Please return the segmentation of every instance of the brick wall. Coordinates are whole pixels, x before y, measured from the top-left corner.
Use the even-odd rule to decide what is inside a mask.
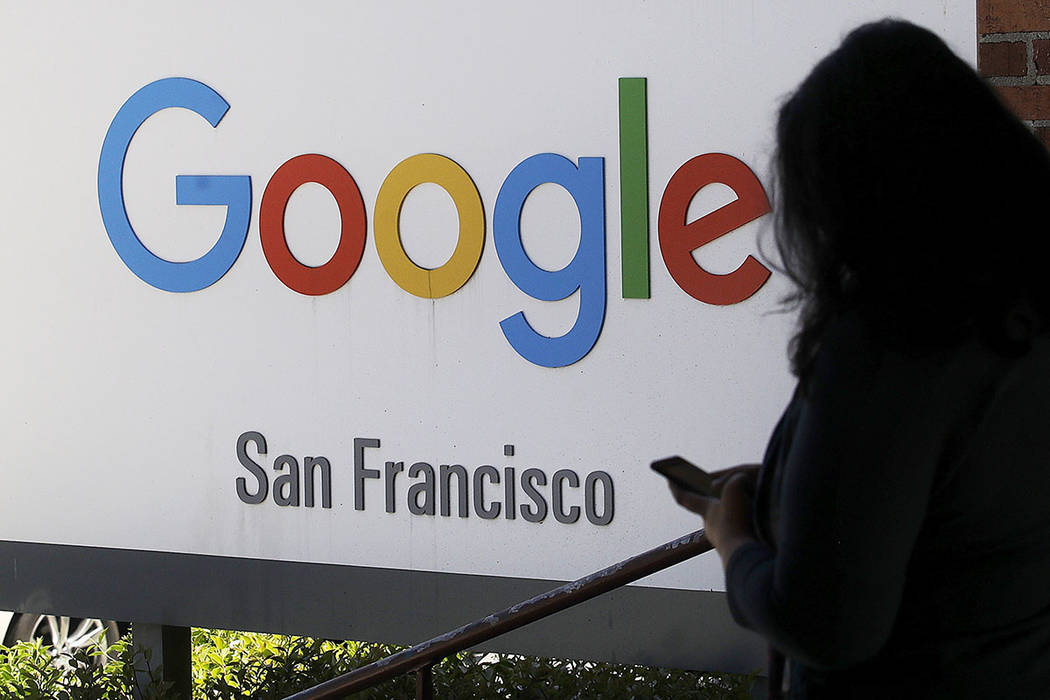
[[[1003,98],[1025,122],[1032,126],[1044,143],[1050,146],[1050,0],[977,0],[978,69],[996,86]]]

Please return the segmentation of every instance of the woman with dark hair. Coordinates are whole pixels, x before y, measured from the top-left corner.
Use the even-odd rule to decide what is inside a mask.
[[[737,621],[761,634],[790,659],[791,693],[800,698],[1050,698],[1050,428],[1050,286],[1045,279],[1050,220],[1050,156],[1027,128],[1007,111],[987,85],[934,34],[905,22],[888,20],[860,27],[816,67],[780,110],[778,125],[776,240],[784,271],[794,282],[799,324],[789,352],[800,383],[768,446],[755,489],[747,473],[728,472],[720,501],[676,489],[678,502],[704,516],[708,536],[724,562],[729,604]]]

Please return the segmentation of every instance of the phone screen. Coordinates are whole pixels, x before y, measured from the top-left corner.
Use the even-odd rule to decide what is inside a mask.
[[[706,496],[717,497],[720,491],[715,487],[713,478],[706,472],[679,456],[673,456],[651,462],[651,468],[659,473],[679,487]]]

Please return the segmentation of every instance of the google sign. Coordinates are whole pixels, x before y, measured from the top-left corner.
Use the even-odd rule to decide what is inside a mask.
[[[754,260],[774,191],[764,172],[781,100],[851,28],[881,16],[899,16],[936,30],[960,54],[976,61],[976,18],[971,0],[778,1],[487,0],[316,0],[303,7],[279,0],[238,3],[55,3],[6,3],[0,36],[7,110],[0,111],[4,144],[0,191],[7,268],[0,278],[4,447],[0,501],[0,610],[411,644],[640,553],[701,526],[668,498],[665,481],[647,467],[655,456],[679,453],[710,467],[757,460],[795,385],[785,354],[793,318],[776,311],[791,282]],[[731,621],[718,558],[704,555],[502,638],[483,650],[678,668],[748,671],[761,665],[767,649]]]
[[[498,258],[508,278],[525,294],[542,301],[560,301],[579,291],[579,313],[570,331],[552,338],[535,331],[521,311],[499,322],[505,338],[519,355],[538,366],[563,367],[581,360],[595,345],[603,327],[607,302],[605,170],[603,157],[581,157],[576,164],[560,154],[542,153],[526,158],[512,168],[499,189],[492,216],[492,232]],[[225,225],[217,241],[205,254],[190,262],[173,262],[154,255],[138,238],[128,217],[123,196],[123,164],[136,131],[153,114],[173,106],[191,110],[216,127],[231,106],[209,85],[187,78],[165,78],[142,87],[125,102],[111,122],[102,147],[98,169],[98,198],[105,229],[118,255],[131,271],[151,286],[171,292],[196,292],[216,283],[233,267],[245,243],[252,214],[251,177],[247,175],[176,175],[176,203],[182,205],[226,205]],[[373,210],[375,246],[386,272],[404,291],[422,298],[439,298],[455,293],[471,278],[481,259],[486,226],[484,205],[473,179],[460,165],[446,156],[429,153],[413,155],[394,166],[380,187]],[[265,257],[275,276],[290,289],[304,295],[326,295],[342,287],[356,272],[366,243],[367,215],[360,191],[352,175],[332,157],[304,153],[281,164],[266,185],[259,210],[260,239]],[[728,154],[710,153],[691,158],[673,174],[662,195],[658,218],[658,237],[663,260],[672,278],[687,294],[707,304],[732,305],[749,297],[764,285],[771,272],[750,254],[733,272],[717,275],[700,267],[691,252],[771,211],[763,185],[746,164]],[[622,284],[624,298],[649,298],[648,185],[647,180],[645,78],[620,78],[620,123]],[[537,187],[550,182],[560,186],[571,195],[580,217],[580,242],[572,260],[560,270],[547,270],[532,262],[522,243],[520,219],[526,200]],[[401,208],[410,191],[426,182],[442,187],[455,202],[459,223],[458,241],[449,260],[433,270],[416,265],[401,243],[399,224]],[[307,182],[326,187],[338,204],[341,226],[338,246],[328,262],[315,267],[302,264],[289,249],[284,232],[285,207],[295,190]],[[687,222],[688,207],[696,193],[711,183],[722,183],[734,191],[737,199],[698,219]]]

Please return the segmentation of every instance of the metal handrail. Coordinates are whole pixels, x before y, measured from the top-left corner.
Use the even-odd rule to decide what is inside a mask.
[[[441,659],[598,596],[710,550],[712,546],[701,529],[579,579],[480,619],[363,667],[290,696],[284,700],[323,700],[342,697],[366,689],[402,674],[417,672],[417,699],[429,700],[432,696],[430,668]]]

